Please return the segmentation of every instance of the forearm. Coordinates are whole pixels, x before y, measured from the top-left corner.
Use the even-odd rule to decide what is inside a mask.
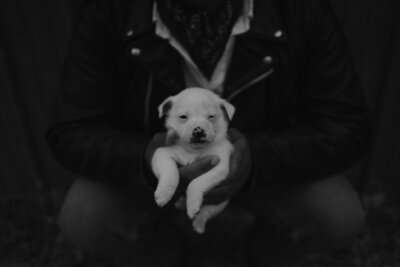
[[[71,123],[54,124],[50,127],[46,135],[47,142],[54,156],[64,167],[73,172],[88,178],[112,181],[122,181],[143,182],[143,156],[144,146],[147,142],[148,138],[145,134],[123,131],[114,125],[96,122],[69,122]]]
[[[298,76],[291,90],[294,100],[294,105],[290,120],[267,131],[248,134],[248,140],[251,148],[253,159],[253,180],[254,184],[268,185],[288,182],[298,182],[325,177],[344,170],[356,162],[367,149],[371,140],[371,128],[370,115],[365,103],[362,87],[353,66],[347,43],[327,0],[317,1],[306,1],[305,9],[306,25],[305,23],[307,48],[304,55],[304,64],[298,71]]]
[[[352,123],[326,121],[313,125],[306,125],[302,124],[283,130],[272,132],[268,132],[251,134],[248,138],[253,158],[253,167],[252,176],[253,184],[257,184],[268,186],[281,183],[292,182],[303,182],[309,180],[322,178],[342,171],[354,164],[365,152],[369,146],[371,139],[371,132],[368,114],[364,114],[359,116],[357,120]]]

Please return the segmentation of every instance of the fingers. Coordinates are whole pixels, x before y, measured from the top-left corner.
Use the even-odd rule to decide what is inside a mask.
[[[179,173],[180,173],[180,177],[185,180],[190,181],[205,173],[211,169],[218,164],[220,160],[219,157],[215,156],[208,156],[188,166],[183,166],[185,167],[180,168]]]

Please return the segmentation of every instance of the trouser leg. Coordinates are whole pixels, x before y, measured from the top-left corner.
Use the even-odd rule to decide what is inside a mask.
[[[125,184],[116,184],[80,179],[73,184],[66,197],[59,216],[60,227],[65,239],[80,251],[113,257],[126,258],[135,257],[135,255],[143,256],[150,253],[148,261],[157,260],[165,256],[174,258],[175,263],[179,253],[179,236],[174,226],[164,214],[164,210],[157,207],[154,203],[153,193],[146,188],[141,188],[137,185]],[[156,255],[160,253],[170,255]]]
[[[251,248],[260,267],[277,259],[283,259],[315,252],[326,252],[341,248],[349,244],[357,236],[361,229],[364,221],[364,212],[359,197],[348,181],[343,176],[335,176],[320,180],[296,185],[283,185],[268,189],[255,191],[248,198],[259,219],[253,230]]]
[[[263,266],[278,259],[282,259],[306,253],[328,251],[345,246],[358,234],[363,223],[364,215],[360,202],[356,193],[349,183],[342,177],[337,176],[299,185],[283,185],[268,189],[258,189],[247,195],[233,198],[230,205],[247,206],[254,210],[258,218],[257,223],[250,238],[250,248],[259,266]],[[148,259],[160,258],[155,251],[162,251],[176,261],[180,252],[179,246],[180,242],[179,235],[175,229],[174,224],[170,223],[168,217],[163,215],[154,203],[153,194],[147,189],[134,188],[124,185],[114,185],[81,179],[77,181],[69,191],[60,214],[60,225],[63,233],[67,240],[80,250],[111,255],[128,256],[150,252]],[[227,220],[222,220],[226,227],[222,229],[231,229]]]

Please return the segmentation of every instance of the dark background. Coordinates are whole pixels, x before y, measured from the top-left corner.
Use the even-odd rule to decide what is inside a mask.
[[[79,5],[80,0],[1,0],[0,5],[0,196],[15,195],[25,195],[45,203],[50,211],[55,212],[65,192],[73,179],[73,175],[63,169],[53,160],[45,143],[44,134],[51,112],[52,103],[57,89],[62,63],[76,12]],[[400,183],[400,118],[400,47],[400,0],[331,0],[332,4],[347,36],[353,53],[355,65],[363,83],[368,104],[373,114],[375,133],[374,142],[369,153],[358,166],[348,172],[352,180],[356,182],[364,196],[382,196],[376,193],[384,192],[390,201],[399,201]]]

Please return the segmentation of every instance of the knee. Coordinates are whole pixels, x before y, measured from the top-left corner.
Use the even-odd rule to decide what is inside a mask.
[[[150,260],[146,253],[154,251],[167,254],[155,257],[154,261],[167,261],[171,258],[175,260],[180,254],[181,241],[176,228],[167,218],[161,216],[163,212],[155,205],[151,195],[141,193],[140,188],[135,189],[124,186],[118,186],[86,180],[78,180],[72,187],[66,197],[59,216],[59,224],[64,238],[77,250],[95,255],[130,260],[133,256],[137,260]],[[161,222],[161,218],[166,219]]]
[[[117,238],[116,232],[119,230],[125,230],[118,220],[122,215],[117,213],[120,208],[105,185],[95,183],[95,182],[83,180],[78,180],[69,191],[59,214],[59,226],[65,240],[72,245],[79,251],[88,252],[99,253],[111,255],[119,254],[122,247],[121,240]],[[128,240],[131,233],[126,233]]]
[[[319,212],[317,216],[308,220],[302,220],[286,225],[284,224],[279,227],[274,227],[270,228],[265,222],[259,222],[253,230],[250,237],[252,249],[252,258],[258,266],[265,266],[274,265],[280,263],[286,259],[290,262],[312,253],[328,253],[348,246],[356,237],[362,228],[364,221],[364,213],[362,209],[357,207],[350,212],[350,208],[347,213],[337,214],[330,214],[328,210],[324,214]]]
[[[365,219],[365,213],[358,195],[344,177],[333,177],[321,183],[310,191],[309,197],[307,202],[305,215],[299,223],[298,227],[300,233],[305,232],[309,234],[300,234],[295,236],[303,237],[311,243],[310,245],[318,250],[325,251],[330,251],[342,248],[348,246],[355,239],[362,229]]]
[[[316,221],[316,228],[320,238],[321,249],[332,250],[343,248],[351,244],[359,234],[361,231],[365,221],[365,212],[362,207],[360,201],[350,202],[340,208],[338,206],[334,211],[334,212],[327,210],[323,213],[320,216]]]

